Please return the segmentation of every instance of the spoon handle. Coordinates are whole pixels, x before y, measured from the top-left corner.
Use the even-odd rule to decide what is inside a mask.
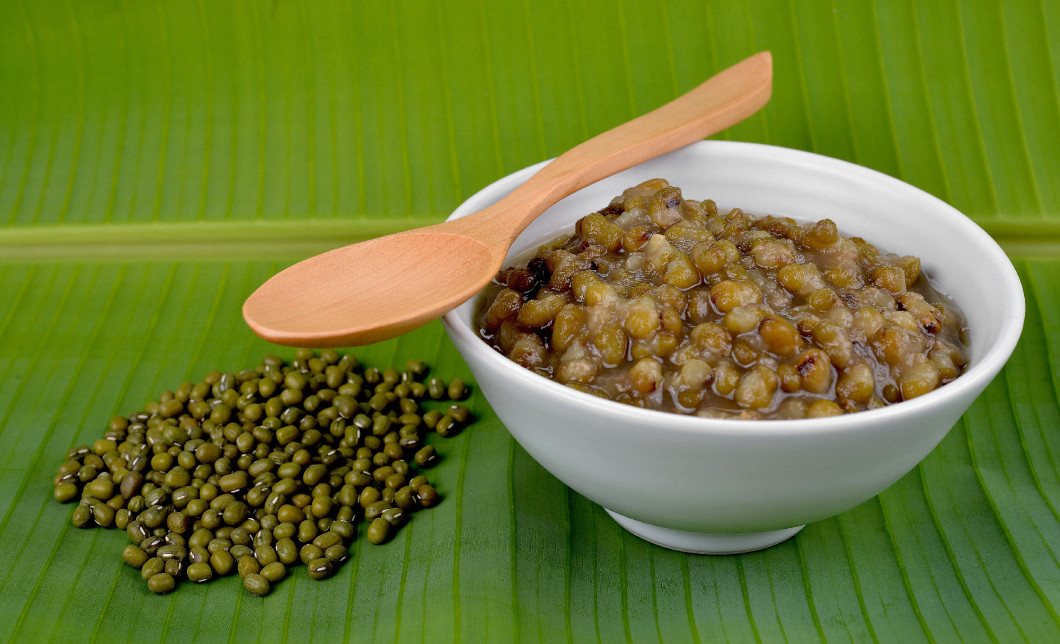
[[[347,346],[365,344],[392,337],[435,319],[474,295],[496,275],[513,240],[536,217],[565,196],[603,178],[711,135],[749,116],[769,101],[772,71],[770,54],[764,51],[720,73],[679,98],[643,116],[597,136],[556,158],[505,198],[484,210],[450,221],[350,245],[304,260],[276,274],[245,301],[242,313],[253,330],[267,340],[294,346]]]
[[[502,239],[510,243],[542,212],[566,196],[601,179],[714,134],[743,120],[764,106],[771,96],[772,62],[770,51],[762,51],[722,71],[685,94],[648,113],[589,139],[556,158],[494,206],[466,218],[477,230],[476,237]]]

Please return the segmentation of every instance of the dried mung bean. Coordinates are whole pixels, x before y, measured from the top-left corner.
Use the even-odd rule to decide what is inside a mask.
[[[347,519],[341,518],[341,516],[332,522],[329,528],[329,531],[338,535],[344,541],[352,541],[356,536],[356,527]]]
[[[164,560],[182,560],[187,554],[187,549],[180,546],[170,545],[166,545],[159,547],[155,553],[156,556]]]
[[[132,519],[132,513],[126,508],[120,508],[115,512],[114,526],[120,529],[124,529]]]
[[[252,594],[259,596],[266,596],[271,590],[271,585],[267,579],[258,573],[251,573],[244,576],[243,581],[245,589]]]
[[[405,510],[413,510],[418,502],[416,498],[415,493],[410,486],[406,485],[395,492],[394,502],[395,506]]]
[[[200,583],[207,581],[212,578],[214,572],[209,563],[203,562],[196,562],[189,565],[186,572],[188,579],[193,582]]]
[[[463,380],[459,378],[455,378],[450,383],[447,390],[448,396],[450,399],[458,401],[462,400],[468,396],[468,390]]]
[[[79,492],[77,485],[71,482],[65,482],[56,486],[54,490],[54,498],[58,501],[64,503],[75,500],[78,496]]]
[[[409,516],[400,508],[392,507],[385,510],[379,515],[384,519],[390,523],[393,528],[399,528],[407,522]]]
[[[299,551],[299,559],[306,564],[313,560],[323,556],[323,551],[318,547],[310,543],[305,543]]]
[[[235,565],[235,561],[233,556],[230,552],[224,551],[219,551],[210,554],[209,563],[214,572],[219,576],[224,576],[231,573]]]
[[[156,594],[166,594],[174,590],[176,583],[174,577],[170,574],[163,572],[154,575],[147,580],[148,588]]]
[[[254,556],[260,565],[264,567],[278,560],[278,556],[276,551],[272,546],[262,545],[254,548]]]
[[[122,557],[125,563],[136,569],[141,569],[144,565],[146,561],[150,558],[148,554],[136,545],[130,544],[122,550]]]
[[[348,551],[346,547],[340,543],[327,548],[324,552],[325,557],[334,564],[339,564],[345,561],[348,557]]]
[[[112,508],[104,503],[97,503],[92,508],[92,517],[96,524],[103,527],[109,527],[113,523],[115,512]]]
[[[292,539],[288,538],[282,538],[277,541],[275,548],[278,561],[286,565],[290,565],[298,561],[299,557],[298,547]]]
[[[286,566],[282,563],[277,561],[264,566],[259,573],[259,575],[266,579],[271,585],[273,585],[279,582],[286,576],[287,572]]]
[[[248,574],[257,573],[260,569],[260,565],[254,557],[250,555],[246,555],[239,559],[237,565],[237,571],[240,576],[245,578]]]
[[[200,583],[238,571],[249,591],[262,596],[286,576],[288,566],[302,560],[312,578],[325,578],[349,557],[348,544],[356,538],[360,520],[367,515],[366,530],[373,544],[388,540],[409,518],[409,512],[437,503],[438,495],[415,468],[427,468],[438,459],[437,449],[423,439],[430,430],[444,437],[455,434],[468,420],[468,409],[454,404],[447,409],[422,409],[420,400],[465,399],[468,389],[461,379],[421,381],[429,370],[421,361],[410,361],[404,370],[362,368],[353,356],[299,350],[290,366],[275,356],[267,356],[258,368],[235,373],[213,372],[197,384],[185,383],[133,415],[112,418],[105,436],[90,445],[69,449],[53,481],[55,498],[62,503],[79,499],[71,518],[77,527],[117,525],[132,542],[122,552],[123,561],[138,569],[152,592],[169,593],[182,578]]]
[[[425,483],[418,487],[415,491],[419,504],[426,508],[434,507],[436,505],[440,502],[440,498],[435,488],[429,484]]]
[[[145,561],[141,568],[141,577],[145,582],[155,575],[162,573],[165,567],[165,563],[161,558],[153,557]]]
[[[191,546],[188,550],[188,558],[190,563],[208,563],[211,553],[205,548],[201,546]]]
[[[334,564],[331,560],[321,557],[310,561],[307,565],[309,576],[313,579],[318,580],[323,579],[331,575],[334,570]]]
[[[366,536],[370,542],[377,545],[383,543],[389,538],[391,530],[391,524],[385,519],[380,516],[374,519],[369,526]]]

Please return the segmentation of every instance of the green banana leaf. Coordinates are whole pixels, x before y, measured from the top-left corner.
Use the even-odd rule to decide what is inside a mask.
[[[1060,171],[1060,5],[1039,0],[626,2],[622,0],[273,2],[5,0],[0,6],[0,640],[187,641],[265,640],[444,641],[1056,641],[1060,634]],[[773,143],[850,160],[901,178],[953,204],[991,233],[1014,259],[1027,293],[1028,314],[1022,339],[1005,370],[921,465],[881,495],[765,551],[736,556],[694,556],[657,548],[624,532],[603,511],[544,472],[511,438],[478,392],[469,401],[478,421],[458,437],[436,442],[444,457],[431,476],[445,499],[381,547],[354,541],[352,559],[322,583],[296,569],[265,598],[253,597],[232,577],[154,597],[119,554],[127,539],[119,530],[78,530],[51,496],[51,479],[67,447],[99,438],[110,416],[130,413],[183,380],[254,365],[266,351],[292,355],[253,336],[240,317],[241,301],[270,274],[299,259],[352,241],[441,220],[475,190],[671,99],[727,65],[764,48],[774,53],[776,87],[766,109],[718,138]],[[420,356],[447,378],[471,376],[437,322],[398,339],[355,350],[362,361],[382,367]]]

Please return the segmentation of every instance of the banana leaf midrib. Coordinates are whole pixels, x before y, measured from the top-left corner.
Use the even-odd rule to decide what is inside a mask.
[[[62,224],[47,226],[18,226],[0,229],[0,261],[35,261],[166,258],[177,259],[206,259],[220,256],[245,259],[270,257],[285,258],[304,257],[343,245],[440,222],[445,215],[430,216],[419,215],[405,218],[387,218],[368,216],[327,219],[189,221],[107,224]],[[1001,217],[976,220],[1012,257],[1060,256],[1060,220]]]

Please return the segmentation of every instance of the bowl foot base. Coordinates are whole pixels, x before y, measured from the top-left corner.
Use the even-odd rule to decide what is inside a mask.
[[[800,531],[804,526],[754,533],[733,534],[717,533],[703,533],[683,531],[651,525],[621,515],[605,508],[608,514],[621,526],[638,537],[660,546],[674,550],[697,554],[736,554],[750,552],[770,547],[786,540]]]

